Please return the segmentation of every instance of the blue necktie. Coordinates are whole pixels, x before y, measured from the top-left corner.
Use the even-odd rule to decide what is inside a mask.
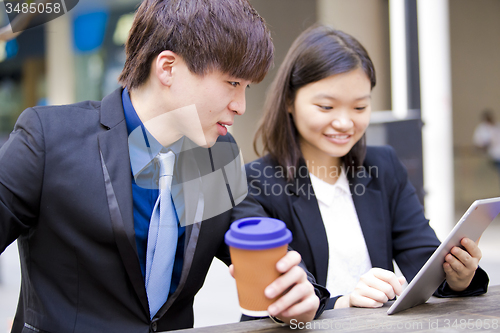
[[[150,222],[148,237],[146,259],[146,272],[145,283],[149,304],[151,320],[168,298],[178,238],[178,231],[177,220],[171,197],[171,186],[175,156],[170,150],[168,153],[159,153],[156,158],[160,165],[159,186],[159,196],[154,207]]]

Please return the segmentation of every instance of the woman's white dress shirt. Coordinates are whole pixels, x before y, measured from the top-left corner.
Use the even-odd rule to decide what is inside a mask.
[[[330,184],[322,180],[310,173],[310,178],[318,203],[321,215],[327,235],[329,251],[329,260],[326,287],[333,296],[350,294],[354,289],[361,276],[372,268],[371,262],[354,204],[350,190],[347,177],[342,167],[341,173],[335,184]]]

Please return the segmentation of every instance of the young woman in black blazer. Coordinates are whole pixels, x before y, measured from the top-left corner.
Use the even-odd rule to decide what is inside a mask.
[[[264,115],[255,140],[261,140],[266,155],[246,166],[249,188],[249,197],[235,209],[235,217],[255,214],[262,208],[264,214],[284,221],[293,234],[292,248],[300,253],[309,271],[314,274],[318,283],[327,287],[332,295],[327,308],[357,307],[379,307],[401,293],[405,278],[394,275],[393,258],[408,281],[413,278],[440,243],[425,217],[414,188],[408,180],[406,170],[390,147],[366,147],[365,136],[371,113],[371,91],[376,82],[373,64],[363,46],[350,35],[317,24],[304,32],[294,42],[278,72],[267,98]],[[466,251],[454,246],[443,265],[447,280],[437,289],[435,295],[444,297],[477,295],[487,292],[488,276],[478,265],[482,253],[476,243],[469,239],[463,239],[462,244]]]

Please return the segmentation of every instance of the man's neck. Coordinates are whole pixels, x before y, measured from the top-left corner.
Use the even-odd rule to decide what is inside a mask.
[[[151,83],[147,82],[138,88],[130,89],[129,92],[130,98],[133,106],[142,123],[145,123],[154,118],[162,114],[168,110],[168,105],[163,105],[162,96],[162,92],[158,89],[154,87]]]
[[[179,140],[183,136],[178,130],[178,126],[168,116],[169,106],[165,101],[164,94],[166,93],[155,87],[149,81],[140,87],[129,91],[130,99],[133,106],[139,118],[149,132],[165,147]]]

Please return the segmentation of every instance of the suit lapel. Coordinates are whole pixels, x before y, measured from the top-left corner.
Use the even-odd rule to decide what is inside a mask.
[[[128,137],[121,99],[121,88],[102,100],[101,109],[101,124],[108,130],[98,135],[98,140],[109,208],[113,230],[120,255],[128,275],[137,294],[143,306],[145,312],[149,317],[149,310],[146,292],[136,247],[133,214],[133,204],[131,183],[132,179],[128,149]]]
[[[372,267],[378,267],[388,269],[387,264],[388,257],[386,223],[384,218],[382,197],[380,191],[370,188],[370,184],[372,177],[363,166],[363,169],[358,171],[354,176],[351,172],[347,172],[350,182],[350,187],[359,221],[364,237],[371,261]]]
[[[295,186],[291,189],[296,193],[292,200],[292,206],[298,221],[301,225],[309,244],[316,272],[317,283],[321,285],[326,285],[329,255],[328,242],[323,222],[317,201],[315,197],[309,177],[301,177],[300,172],[295,181]]]

